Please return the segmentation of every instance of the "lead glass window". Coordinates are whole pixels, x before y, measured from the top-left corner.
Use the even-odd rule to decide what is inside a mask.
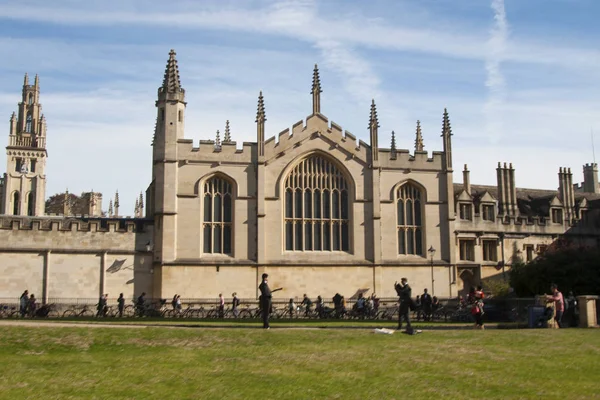
[[[333,163],[326,158],[319,155],[313,155],[299,162],[292,170],[286,178],[285,182],[284,209],[285,249],[289,251],[343,251],[348,252],[350,247],[349,232],[349,187],[344,175]]]
[[[227,254],[231,254],[232,250],[232,231],[233,227],[232,220],[233,210],[232,187],[231,183],[224,179],[218,177],[214,177],[205,182],[204,187],[203,204],[203,245],[204,253]]]
[[[422,200],[422,194],[420,189],[414,185],[407,183],[398,188],[396,192],[397,223],[398,253],[405,255],[423,255],[423,230],[422,225],[423,221]]]

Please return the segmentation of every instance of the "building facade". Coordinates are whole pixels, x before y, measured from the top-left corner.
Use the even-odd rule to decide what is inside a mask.
[[[512,263],[531,260],[559,238],[568,238],[584,245],[596,245],[600,232],[597,225],[598,175],[596,164],[584,166],[584,185],[573,185],[570,168],[559,169],[558,191],[521,189],[515,187],[515,171],[512,165],[498,164],[498,186],[471,185],[466,164],[462,173],[463,183],[454,183],[451,121],[445,109],[441,119],[442,151],[424,152],[420,125],[417,121],[414,150],[396,149],[394,133],[390,148],[380,148],[376,104],[372,102],[368,127],[370,143],[364,143],[322,114],[320,105],[321,85],[316,65],[313,74],[311,114],[274,137],[266,137],[267,120],[263,94],[259,93],[256,120],[256,142],[245,143],[238,149],[227,124],[223,139],[202,140],[196,145],[184,136],[187,105],[174,51],[171,51],[156,103],[157,115],[153,144],[152,181],[147,190],[143,217],[144,198],[138,199],[135,219],[122,219],[110,209],[103,217],[29,217],[3,216],[0,235],[12,238],[0,250],[3,281],[0,285],[0,297],[17,296],[41,270],[40,289],[50,297],[70,297],[77,282],[85,282],[85,289],[74,291],[80,296],[95,297],[98,293],[124,291],[130,297],[143,291],[164,299],[177,293],[186,298],[210,298],[235,291],[242,297],[255,298],[261,273],[268,272],[273,285],[283,287],[282,299],[303,295],[331,297],[338,292],[348,297],[366,289],[384,297],[396,295],[392,285],[402,277],[408,277],[416,293],[426,288],[438,297],[454,297],[468,287],[490,279],[502,279]],[[52,292],[54,264],[53,253],[65,254],[60,268],[65,289]],[[83,279],[74,259],[80,253],[95,256]],[[48,255],[34,261],[22,259],[35,253]],[[8,207],[3,214],[22,215],[16,209]],[[121,259],[128,259],[132,269],[122,269]],[[4,198],[15,190],[4,183]],[[16,272],[30,264],[30,273]],[[119,278],[109,275],[116,270]]]

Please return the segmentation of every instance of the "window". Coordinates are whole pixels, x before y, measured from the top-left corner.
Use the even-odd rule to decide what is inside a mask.
[[[160,111],[160,121],[163,122],[164,122],[165,118],[165,112],[164,108],[161,108]]]
[[[15,172],[21,172],[21,169],[23,165],[23,159],[21,158],[16,158],[15,163]]]
[[[26,119],[26,123],[25,132],[27,133],[31,133],[32,131],[32,116],[30,115],[28,115]]]
[[[472,205],[470,204],[459,204],[460,215],[460,219],[463,220],[472,220]]]
[[[31,159],[31,168],[30,172],[34,173],[36,169],[36,161],[35,159]]]
[[[527,245],[525,246],[526,254],[526,260],[527,262],[531,262],[533,260],[534,256],[534,246],[532,245]]]
[[[13,215],[19,215],[20,213],[20,196],[18,191],[15,191],[13,195]]]
[[[497,241],[495,240],[483,240],[483,260],[486,261],[497,261]]]
[[[34,196],[32,192],[31,191],[28,195],[27,202],[27,215],[29,216],[33,216],[34,214],[34,207],[35,205],[34,200]]]
[[[31,92],[28,96],[28,105],[32,105],[33,103],[33,95]]]
[[[493,205],[484,205],[486,204],[482,205],[482,216],[483,220],[492,222],[495,221],[495,206]]]
[[[538,245],[537,250],[538,250],[538,254],[542,254],[546,251],[548,246],[546,245]]]
[[[423,228],[422,195],[420,189],[413,184],[407,183],[398,188],[396,192],[397,220],[398,254],[415,255],[423,255]]]
[[[563,216],[562,211],[561,209],[553,208],[551,211],[552,222],[555,223],[562,224],[563,222]]]
[[[286,177],[284,202],[285,246],[286,251],[349,251],[349,215],[350,205],[348,184],[342,172],[328,159],[319,155],[313,155],[299,162]]]
[[[232,190],[232,186],[228,181],[218,177],[214,177],[205,182],[204,186],[203,209],[203,245],[204,253],[223,254],[231,254],[232,250],[232,213],[233,207]]]
[[[180,110],[178,113],[178,120],[179,122],[183,122],[183,111]]]
[[[467,261],[475,261],[475,254],[474,250],[475,246],[475,240],[473,239],[460,239],[459,241],[460,253],[460,260]]]

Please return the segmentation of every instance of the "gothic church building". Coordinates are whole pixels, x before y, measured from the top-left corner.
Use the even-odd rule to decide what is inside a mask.
[[[497,164],[498,186],[471,185],[466,164],[462,170],[462,183],[454,183],[451,124],[447,110],[441,117],[442,151],[425,152],[418,122],[414,150],[396,149],[393,133],[391,148],[380,148],[378,116],[374,100],[370,106],[369,144],[360,140],[321,113],[321,85],[316,65],[312,76],[312,114],[272,138],[266,135],[267,119],[262,92],[257,99],[256,142],[243,144],[238,150],[227,125],[223,139],[194,141],[185,138],[186,101],[174,51],[171,51],[156,103],[157,117],[153,143],[152,181],[146,192],[146,216],[127,220],[116,216],[45,217],[40,207],[44,200],[45,122],[39,115],[39,83],[30,88],[26,81],[18,120],[13,115],[7,157],[8,169],[0,186],[2,194],[0,236],[10,238],[0,250],[0,276],[0,297],[17,296],[33,279],[45,297],[96,297],[99,293],[124,291],[130,297],[145,291],[153,297],[167,298],[178,292],[183,298],[211,298],[234,291],[244,298],[256,298],[260,274],[268,272],[272,285],[284,287],[281,298],[321,295],[328,299],[338,292],[348,297],[365,288],[383,297],[394,296],[393,282],[408,276],[416,293],[426,288],[439,297],[454,297],[465,288],[490,279],[501,279],[514,261],[530,261],[562,237],[584,245],[596,245],[599,235],[597,223],[598,175],[596,163],[584,166],[584,185],[573,185],[570,168],[559,169],[558,191],[522,189],[515,187],[515,171],[511,164]],[[58,284],[57,268],[69,281]],[[27,159],[26,174],[19,170]],[[27,96],[30,90],[34,93],[33,104]],[[25,241],[9,240],[17,234]]]

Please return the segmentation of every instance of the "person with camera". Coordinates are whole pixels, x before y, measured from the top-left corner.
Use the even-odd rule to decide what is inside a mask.
[[[259,298],[261,309],[263,325],[263,329],[270,329],[269,320],[272,302],[272,293],[278,291],[282,290],[282,288],[279,288],[271,290],[268,285],[268,274],[263,272],[262,277],[262,281],[259,288],[261,294]]]
[[[400,305],[399,306],[399,311],[398,330],[402,330],[402,324],[403,318],[406,323],[407,328],[406,333],[410,335],[414,335],[414,330],[411,325],[410,318],[410,311],[412,303],[412,290],[408,282],[407,278],[401,278],[401,283],[395,282],[394,286],[399,298]]]

